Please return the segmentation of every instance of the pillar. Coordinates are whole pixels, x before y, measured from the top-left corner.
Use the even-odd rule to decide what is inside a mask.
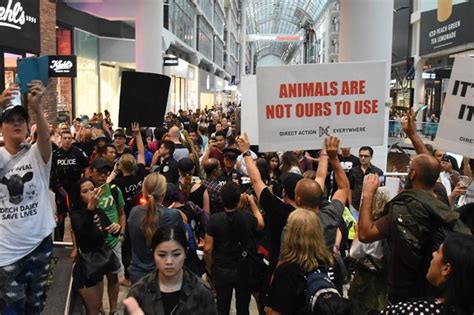
[[[246,29],[247,19],[246,15],[247,5],[247,0],[242,0],[241,3],[241,9],[240,22],[241,22],[240,29],[240,48],[241,46],[240,53],[240,81],[242,77],[242,76],[246,75],[246,70],[245,72],[246,64]]]
[[[362,61],[369,61],[382,60],[387,61],[386,67],[385,88],[385,99],[388,105],[389,99],[389,87],[391,64],[394,0],[340,0],[340,30],[339,39],[340,43],[339,56],[339,62]],[[386,105],[385,110],[384,145],[382,146],[374,147],[375,155],[374,153],[373,164],[386,171],[387,162],[388,128],[388,119],[389,111]]]
[[[250,75],[253,75],[254,73],[254,68],[255,50],[255,44],[256,43],[253,42],[249,43],[250,47]]]
[[[135,27],[135,53],[136,69],[137,71],[161,74],[163,70],[162,62],[162,41],[163,19],[163,0],[137,0],[136,3],[137,9]]]

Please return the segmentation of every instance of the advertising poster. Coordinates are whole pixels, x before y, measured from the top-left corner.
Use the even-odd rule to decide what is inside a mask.
[[[454,64],[450,80],[449,79],[448,89],[440,119],[437,135],[435,141],[435,146],[449,152],[469,157],[474,159],[474,59],[467,57],[457,57]]]
[[[389,88],[385,78],[386,64],[382,61],[363,62],[257,67],[258,119],[259,150],[263,152],[289,150],[317,149],[322,148],[324,139],[329,135],[336,136],[341,139],[341,146],[347,146],[354,147],[366,145],[374,146],[383,144],[385,104],[385,91]]]

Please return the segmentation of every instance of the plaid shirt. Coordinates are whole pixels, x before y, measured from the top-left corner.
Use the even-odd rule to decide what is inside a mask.
[[[210,199],[210,208],[211,214],[223,211],[223,208],[221,202],[220,196],[220,192],[222,185],[222,183],[217,180],[203,180],[201,185],[204,185],[208,191],[208,192]]]

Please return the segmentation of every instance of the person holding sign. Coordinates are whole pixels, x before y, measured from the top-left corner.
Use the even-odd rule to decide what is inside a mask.
[[[37,142],[31,146],[25,144],[28,130],[29,112],[20,105],[11,105],[4,108],[1,113],[0,124],[5,143],[4,147],[0,148],[0,229],[1,233],[0,242],[0,314],[40,314],[43,310],[46,297],[46,284],[53,247],[51,235],[55,225],[49,193],[52,147],[49,134],[48,124],[43,114],[41,100],[46,90],[41,81],[33,81],[28,84],[28,104],[35,117],[37,129]],[[0,105],[9,104],[13,93],[19,93],[19,86],[13,85],[0,96]]]

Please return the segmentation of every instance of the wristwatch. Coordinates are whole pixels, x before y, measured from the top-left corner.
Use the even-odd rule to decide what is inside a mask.
[[[252,156],[251,151],[248,151],[244,153],[241,155],[244,157],[250,156],[251,157]]]

